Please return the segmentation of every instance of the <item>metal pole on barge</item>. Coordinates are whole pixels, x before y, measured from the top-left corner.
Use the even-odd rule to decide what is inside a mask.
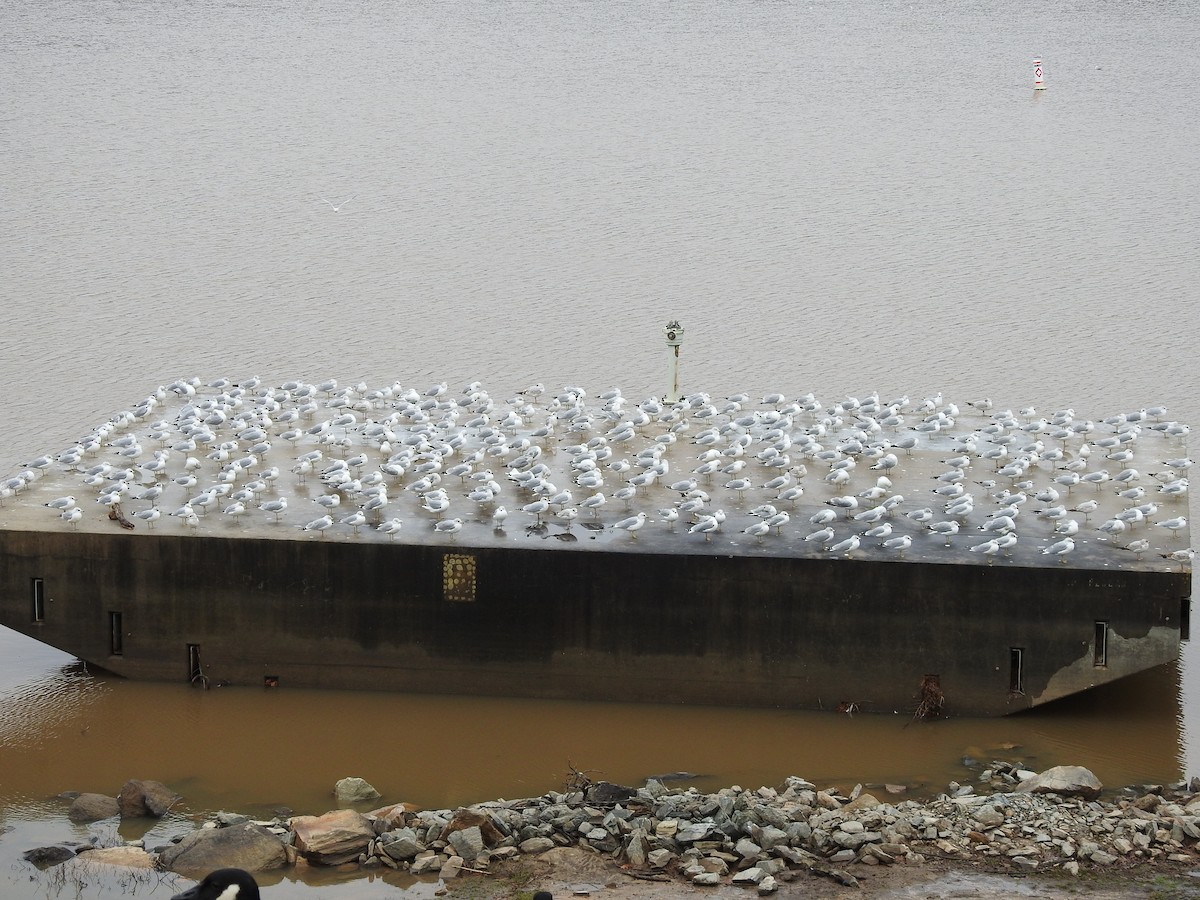
[[[684,330],[677,320],[673,320],[664,327],[664,332],[669,352],[669,389],[665,398],[667,402],[674,403],[679,401],[680,395],[679,361],[680,357],[680,347]]]

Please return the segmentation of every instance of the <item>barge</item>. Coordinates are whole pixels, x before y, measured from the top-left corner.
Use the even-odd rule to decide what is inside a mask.
[[[1082,449],[1124,431],[1130,419],[1078,429],[944,404],[855,401],[826,406],[776,397],[715,402],[701,394],[673,403],[618,404],[571,389],[552,399],[531,392],[496,404],[475,384],[459,395],[384,390],[210,385],[182,381],[163,388],[75,445],[26,469],[0,513],[0,623],[123,677],[226,684],[913,713],[933,693],[949,714],[1003,716],[1176,660],[1189,620],[1191,581],[1182,441],[1146,420],[1132,444],[1156,473],[1096,465]],[[1161,513],[1133,515],[1129,484],[1154,496]]]

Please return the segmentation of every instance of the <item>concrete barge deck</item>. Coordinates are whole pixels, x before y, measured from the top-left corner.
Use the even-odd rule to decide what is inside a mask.
[[[1129,416],[1084,428],[942,405],[772,403],[698,400],[625,405],[565,393],[551,400],[520,397],[499,405],[477,387],[458,396],[262,388],[240,391],[179,383],[111,422],[91,448],[47,457],[0,508],[0,622],[126,677],[245,684],[659,701],[891,711],[913,709],[922,680],[935,675],[950,713],[996,715],[1026,708],[1175,659],[1191,606],[1183,442],[1148,419],[1129,440]],[[113,490],[129,529],[108,516]],[[615,527],[642,512],[646,519],[636,531]]]

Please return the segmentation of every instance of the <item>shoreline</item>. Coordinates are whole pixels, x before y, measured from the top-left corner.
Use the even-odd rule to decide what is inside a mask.
[[[1200,779],[1169,785],[1142,785],[1106,792],[1086,768],[1059,767],[1036,773],[996,760],[971,784],[955,784],[931,800],[894,799],[886,789],[824,790],[794,775],[777,787],[744,788],[734,785],[706,795],[693,788],[670,788],[652,778],[640,789],[580,779],[567,790],[519,800],[488,801],[454,810],[415,809],[401,802],[359,813],[376,793],[358,778],[359,795],[342,797],[339,809],[317,816],[290,816],[258,821],[230,812],[203,816],[192,832],[160,847],[83,848],[72,865],[108,862],[176,872],[192,878],[229,865],[260,872],[269,897],[275,874],[306,882],[305,874],[344,875],[348,897],[356,880],[406,876],[411,884],[434,883],[461,897],[523,897],[527,888],[550,890],[565,897],[583,890],[631,898],[715,895],[839,896],[850,889],[871,896],[944,896],[937,891],[970,890],[981,896],[1013,896],[1016,884],[1037,884],[1038,896],[1075,896],[1084,886],[1096,896],[1128,896],[1130,889],[1170,881],[1177,897],[1200,885],[1189,873],[1200,865]],[[149,812],[167,799],[153,782],[137,782],[150,788]]]

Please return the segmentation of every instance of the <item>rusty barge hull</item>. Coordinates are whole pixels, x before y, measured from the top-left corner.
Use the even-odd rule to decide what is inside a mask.
[[[126,678],[199,683],[825,709],[848,703],[865,712],[912,711],[923,678],[936,675],[950,714],[994,716],[1019,711],[1175,660],[1190,607],[1190,573],[859,559],[673,552],[631,539],[626,549],[261,539],[187,535],[0,530],[0,623]]]

